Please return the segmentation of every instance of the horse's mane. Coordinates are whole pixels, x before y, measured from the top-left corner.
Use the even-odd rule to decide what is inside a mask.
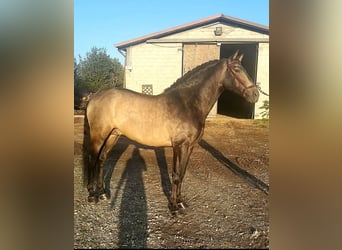
[[[219,61],[217,58],[216,60],[212,60],[204,63],[187,72],[186,74],[179,78],[169,87],[164,90],[164,92],[171,90],[185,87],[189,87],[195,85],[199,82],[199,76],[203,77],[204,72],[210,72],[208,71],[214,67]]]

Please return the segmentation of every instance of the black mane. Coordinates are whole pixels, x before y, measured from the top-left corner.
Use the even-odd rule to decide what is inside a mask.
[[[212,60],[204,63],[187,72],[186,74],[179,78],[169,87],[164,90],[164,92],[171,90],[180,88],[193,86],[195,85],[207,75],[210,70],[221,60],[215,59],[217,60]],[[201,78],[198,78],[200,74]]]

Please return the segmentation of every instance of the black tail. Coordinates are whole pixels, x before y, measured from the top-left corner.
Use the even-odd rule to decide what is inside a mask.
[[[88,183],[88,175],[90,172],[88,171],[93,171],[90,165],[90,129],[87,117],[87,110],[85,110],[84,123],[84,129],[83,148],[83,183],[85,187]]]

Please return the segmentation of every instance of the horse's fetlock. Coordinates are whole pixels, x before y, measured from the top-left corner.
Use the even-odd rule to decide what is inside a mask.
[[[180,180],[179,175],[172,175],[172,180],[174,184],[178,185],[180,182]]]

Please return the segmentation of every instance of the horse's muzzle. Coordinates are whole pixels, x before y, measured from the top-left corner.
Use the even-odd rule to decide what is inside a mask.
[[[259,92],[257,88],[255,87],[256,88],[251,88],[246,90],[244,94],[245,97],[248,102],[252,103],[256,103],[258,101],[259,97]]]

